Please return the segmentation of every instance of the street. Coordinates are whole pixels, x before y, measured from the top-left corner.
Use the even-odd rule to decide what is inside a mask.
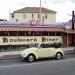
[[[75,75],[75,58],[73,57],[67,57],[61,60],[49,59],[45,60],[47,59],[43,60],[39,60],[35,62],[30,63],[26,62],[24,62],[18,59],[10,60],[0,60],[0,75]]]

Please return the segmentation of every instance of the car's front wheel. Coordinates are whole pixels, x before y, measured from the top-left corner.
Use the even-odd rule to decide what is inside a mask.
[[[55,57],[55,58],[59,60],[62,59],[62,55],[63,57],[62,53],[58,52]]]
[[[35,56],[31,54],[29,56],[28,54],[27,61],[31,62],[35,61]]]

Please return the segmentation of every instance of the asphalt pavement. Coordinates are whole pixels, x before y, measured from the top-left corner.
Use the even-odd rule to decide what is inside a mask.
[[[68,59],[66,60],[52,60],[40,62],[26,63],[19,63],[21,64],[18,63],[14,64],[16,63],[12,64],[9,64],[9,62],[5,63],[7,64],[5,65],[6,64],[2,65],[3,63],[4,62],[0,63],[0,75],[75,75],[75,59]]]

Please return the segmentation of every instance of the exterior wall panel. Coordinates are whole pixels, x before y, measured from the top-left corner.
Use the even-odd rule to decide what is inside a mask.
[[[16,21],[21,22],[29,22],[30,20],[34,20],[35,18],[36,21],[39,20],[38,15],[39,13],[14,13],[14,18],[11,17],[11,21],[15,21],[16,23]],[[48,13],[42,13],[41,16],[41,22],[44,24],[48,24],[57,22],[56,21],[56,14]],[[47,19],[45,18],[45,14],[47,14]],[[23,17],[24,14],[26,15],[26,18]],[[32,18],[32,14],[34,15],[34,18]],[[44,21],[44,22],[43,23],[43,21]]]

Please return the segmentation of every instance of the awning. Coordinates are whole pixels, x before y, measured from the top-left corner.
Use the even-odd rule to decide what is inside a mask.
[[[10,26],[6,27],[2,26],[4,27],[0,27],[0,31],[45,31],[58,32],[64,32],[65,30],[64,29],[56,28],[52,28],[46,27],[48,28],[43,27],[45,28],[41,27],[42,28],[38,27],[22,27],[24,26],[20,27],[22,26],[17,27],[19,26],[14,27],[16,26],[8,27]]]
[[[75,30],[65,30],[66,33],[75,34]]]
[[[74,34],[73,33],[75,34],[75,31],[71,30],[66,30],[62,28],[56,28],[46,27],[42,28],[44,27],[39,28],[41,27],[31,27],[19,26],[1,26],[0,29],[0,31],[43,31],[56,32],[61,32]]]

